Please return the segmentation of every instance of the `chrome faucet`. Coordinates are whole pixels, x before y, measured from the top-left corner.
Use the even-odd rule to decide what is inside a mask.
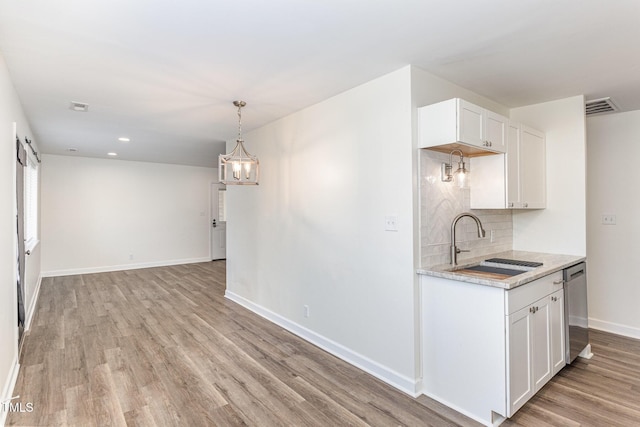
[[[456,245],[456,233],[455,228],[458,221],[464,217],[469,217],[475,220],[477,226],[478,234],[478,238],[485,237],[485,231],[482,226],[480,219],[476,216],[470,213],[461,213],[455,217],[452,223],[451,228],[451,245],[450,249],[451,255],[451,265],[457,265],[457,254],[461,252],[469,252],[469,250],[460,250]]]

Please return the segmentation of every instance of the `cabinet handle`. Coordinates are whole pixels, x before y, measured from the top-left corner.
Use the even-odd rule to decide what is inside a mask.
[[[528,203],[525,202],[523,205],[524,208],[527,208],[528,207]]]
[[[553,284],[556,285],[563,284],[564,282],[564,280],[557,280],[559,281],[554,281]]]

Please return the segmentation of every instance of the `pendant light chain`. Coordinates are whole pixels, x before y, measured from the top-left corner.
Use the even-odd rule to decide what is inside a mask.
[[[244,103],[245,102],[241,101],[237,103],[238,107],[238,135],[237,139],[242,142],[242,121],[241,123],[242,117],[241,110],[243,106]]]
[[[241,110],[245,105],[246,107],[246,102],[244,101],[234,101],[234,105],[238,107],[238,135],[237,140],[243,142],[242,135],[242,114]]]

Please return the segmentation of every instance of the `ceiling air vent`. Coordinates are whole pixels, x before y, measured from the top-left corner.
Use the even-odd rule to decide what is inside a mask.
[[[599,99],[586,101],[585,106],[586,116],[598,114],[613,112],[617,111],[618,109],[609,97]]]
[[[85,103],[72,101],[70,103],[70,107],[69,107],[72,111],[83,112],[87,112],[89,107],[89,105]]]

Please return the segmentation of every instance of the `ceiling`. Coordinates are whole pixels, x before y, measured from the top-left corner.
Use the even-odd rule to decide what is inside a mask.
[[[1,0],[0,5],[0,48],[40,149],[45,153],[107,158],[106,152],[117,152],[120,159],[207,166],[216,166],[218,153],[224,150],[224,141],[236,137],[238,119],[232,101],[240,98],[249,104],[243,111],[243,130],[251,130],[410,63],[511,108],[582,94],[591,99],[610,96],[621,111],[640,109],[640,1],[636,0],[247,0],[182,0],[178,2],[151,0]],[[73,112],[69,107],[71,100],[89,104],[88,112]],[[130,138],[130,142],[117,141],[122,136]]]

